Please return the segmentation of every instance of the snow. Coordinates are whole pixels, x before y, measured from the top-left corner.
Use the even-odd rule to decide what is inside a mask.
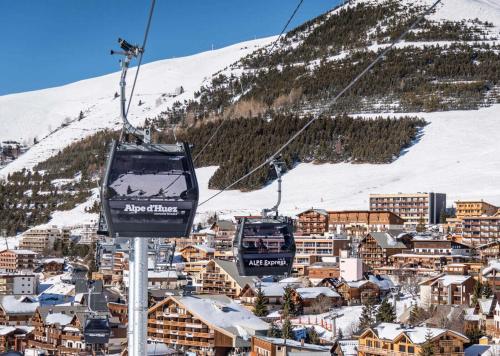
[[[0,177],[23,168],[32,168],[36,163],[56,154],[67,145],[105,128],[118,129],[122,124],[119,118],[119,98],[114,99],[114,93],[119,90],[119,72],[81,81],[63,86],[30,92],[0,96],[0,140],[11,139],[32,141],[35,136],[40,142],[32,147],[24,154],[1,170]],[[240,43],[217,50],[204,52],[186,57],[158,61],[142,65],[129,115],[129,119],[132,124],[141,124],[146,117],[154,117],[177,101],[182,101],[193,98],[193,94],[214,73],[228,66],[242,57],[271,42],[276,37],[270,37]],[[174,97],[162,94],[173,93],[180,85],[185,89],[184,93]],[[73,121],[69,125],[55,131],[67,118]],[[130,68],[128,78],[134,78],[136,68]],[[81,110],[85,117],[80,121],[76,120]],[[145,104],[137,106],[139,98]],[[52,130],[54,132],[45,138]]]
[[[10,326],[2,326],[4,325],[0,326],[0,335],[3,336],[7,335],[15,331],[16,329],[16,327]]]
[[[470,278],[472,278],[471,276],[453,275],[446,275],[444,276],[439,278],[438,281],[440,281],[443,286],[447,287],[452,284],[461,284],[463,283]]]
[[[329,297],[335,298],[336,297],[341,297],[338,293],[327,287],[312,287],[310,288],[297,288],[295,291],[299,294],[302,299],[314,299],[322,295]]]
[[[49,314],[46,316],[45,323],[48,325],[59,324],[62,326],[64,326],[68,324],[72,321],[73,317],[74,316],[64,314],[62,313],[51,313],[53,314]]]
[[[74,295],[75,287],[74,285],[62,282],[60,282],[54,284],[43,292],[42,294],[46,294],[65,295]]]
[[[0,299],[0,304],[6,313],[17,314],[34,314],[40,303],[32,301],[27,297],[19,297],[8,295]]]

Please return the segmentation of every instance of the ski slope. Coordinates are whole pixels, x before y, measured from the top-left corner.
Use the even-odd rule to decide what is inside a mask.
[[[25,168],[29,169],[38,163],[56,154],[69,144],[106,128],[117,129],[121,128],[122,123],[119,117],[119,98],[114,98],[115,92],[119,91],[120,72],[108,75],[81,81],[59,87],[23,93],[0,96],[0,141],[8,139],[22,141],[32,144],[36,136],[39,142],[23,155],[0,171],[0,178],[5,177],[10,173]],[[193,98],[193,93],[209,81],[214,73],[225,68],[242,57],[271,42],[275,37],[261,39],[240,43],[217,50],[205,52],[186,57],[164,60],[142,65],[129,115],[129,121],[133,124],[142,124],[145,118],[155,116],[169,107],[175,102]],[[128,73],[129,86],[135,74],[135,68],[131,68]],[[172,95],[181,85],[185,92],[172,98]],[[78,122],[79,111],[84,112],[84,118]],[[66,121],[68,126],[55,130]],[[144,103],[138,107],[139,100]]]
[[[311,207],[334,209],[368,209],[369,193],[412,192],[433,191],[447,193],[449,206],[457,199],[483,199],[500,206],[500,187],[497,182],[500,175],[500,141],[496,138],[500,128],[500,104],[475,111],[460,111],[410,114],[424,118],[430,123],[423,129],[421,139],[393,163],[385,165],[361,164],[300,164],[284,176],[281,211],[293,215]],[[32,142],[35,136],[40,141],[17,160],[0,170],[0,178],[6,177],[8,173],[33,166],[58,152],[71,143],[105,128],[117,129],[122,126],[118,116],[119,104],[113,95],[118,90],[119,72],[106,76],[85,80],[60,87],[0,97],[0,140],[9,139]],[[193,94],[200,86],[209,82],[213,74],[255,50],[271,42],[274,37],[240,43],[221,49],[187,57],[153,62],[142,67],[130,112],[130,121],[136,124],[163,111],[175,102],[193,98]],[[198,221],[213,212],[232,215],[260,212],[261,208],[274,206],[276,196],[276,183],[254,192],[227,191],[205,204],[200,205]],[[500,0],[444,0],[430,18],[437,21],[446,20],[480,19],[496,24],[491,31],[500,38]],[[92,205],[90,200],[68,212],[56,212],[49,224],[76,225],[94,220],[97,216],[83,211]],[[217,192],[208,189],[208,182],[217,167],[208,167],[197,170],[200,189],[200,203]],[[185,92],[175,97],[171,95],[181,85]],[[435,0],[414,0],[422,4],[431,5]],[[129,84],[135,73],[135,68],[129,71]],[[67,126],[54,132],[65,121],[70,122]],[[81,121],[77,120],[80,110],[85,114]],[[416,43],[404,43],[400,45],[423,45]],[[91,199],[98,199],[97,191]],[[139,99],[145,104],[137,106]]]

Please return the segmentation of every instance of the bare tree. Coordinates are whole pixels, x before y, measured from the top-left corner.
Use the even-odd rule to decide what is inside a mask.
[[[323,295],[320,295],[311,305],[311,309],[313,313],[323,313],[327,311],[331,308],[332,304],[331,299]]]

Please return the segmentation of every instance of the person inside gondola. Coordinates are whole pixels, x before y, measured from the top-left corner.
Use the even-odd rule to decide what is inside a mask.
[[[262,238],[261,237],[258,241],[257,246],[259,254],[260,253],[266,253],[268,251],[267,246]]]

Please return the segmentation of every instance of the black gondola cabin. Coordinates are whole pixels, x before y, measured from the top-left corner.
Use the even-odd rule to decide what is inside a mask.
[[[252,217],[250,218],[242,218],[238,226],[236,237],[235,246],[237,246],[237,265],[240,275],[247,276],[280,275],[290,274],[295,254],[295,244],[293,236],[293,225],[291,219],[284,217],[268,217],[258,218]]]
[[[97,344],[103,345],[109,343],[110,333],[110,327],[108,318],[105,316],[89,316],[85,322],[84,331],[84,337],[85,343],[90,345]]]
[[[143,144],[119,143],[113,142],[109,156],[102,188],[102,202],[105,220],[111,237],[187,237],[190,233],[198,202],[198,185],[188,143],[176,144]]]

